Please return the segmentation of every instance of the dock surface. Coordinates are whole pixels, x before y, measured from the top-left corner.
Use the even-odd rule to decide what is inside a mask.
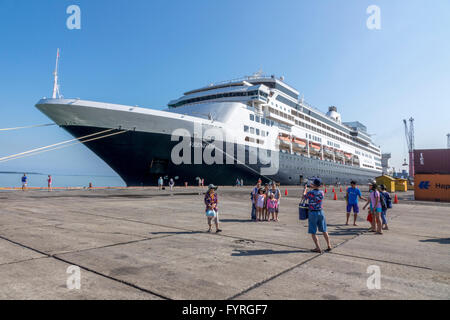
[[[368,232],[367,212],[361,212],[356,226],[345,226],[345,204],[342,193],[338,193],[338,200],[332,200],[331,192],[327,193],[324,207],[333,251],[321,254],[309,252],[314,247],[307,229],[307,221],[298,221],[298,208],[300,188],[288,188],[288,196],[281,199],[279,222],[250,222],[250,187],[220,187],[218,191],[222,234],[208,233],[202,194],[207,188],[179,187],[172,191],[152,188],[47,191],[39,190],[0,192],[0,299],[284,299],[450,299],[450,204],[422,203],[406,200],[388,211],[389,229],[382,236]],[[69,266],[80,267],[80,289],[68,289]],[[370,289],[367,284],[371,265],[380,270],[380,289]],[[319,235],[321,246],[325,248],[323,237]]]

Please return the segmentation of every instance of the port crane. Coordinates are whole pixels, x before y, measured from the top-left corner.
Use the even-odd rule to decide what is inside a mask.
[[[414,176],[414,147],[415,149],[414,142],[414,119],[411,117],[409,120],[409,128],[408,125],[408,121],[405,119],[403,120],[405,129],[405,136],[406,138],[409,157],[409,175],[412,179]],[[405,164],[403,165],[406,165],[406,160],[405,158]]]

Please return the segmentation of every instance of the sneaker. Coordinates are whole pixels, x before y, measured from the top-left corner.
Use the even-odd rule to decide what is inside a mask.
[[[217,229],[216,232],[217,233],[222,232],[222,230],[221,229]]]

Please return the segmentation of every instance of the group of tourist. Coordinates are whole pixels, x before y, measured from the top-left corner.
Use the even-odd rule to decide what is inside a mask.
[[[159,190],[162,190],[164,186],[164,181],[162,177],[159,177],[158,180],[158,186]],[[168,184],[171,191],[172,191],[175,185],[175,182],[173,178],[170,178],[169,182]]]
[[[351,185],[346,191],[346,225],[348,225],[352,210],[354,214],[353,226],[357,226],[356,222],[359,211],[358,200],[366,200],[363,210],[370,205],[368,219],[371,223],[370,231],[379,234],[383,234],[382,230],[388,230],[386,215],[388,209],[392,207],[392,203],[391,198],[384,185],[378,186],[375,182],[371,183],[369,196],[364,198],[355,181],[351,181]],[[321,179],[317,178],[312,182],[311,190],[305,185],[303,196],[303,200],[307,206],[308,210],[308,232],[311,236],[316,247],[310,251],[320,253],[322,252],[317,235],[317,231],[321,232],[325,239],[327,246],[326,251],[331,251],[332,247],[328,233],[325,215],[323,211],[323,206],[324,192],[319,189],[323,186]],[[251,220],[256,221],[279,221],[278,213],[281,197],[279,186],[275,181],[265,185],[262,188],[262,181],[259,179],[250,196],[252,205],[251,216]],[[206,214],[209,228],[207,232],[211,232],[213,222],[216,228],[216,233],[223,231],[219,227],[218,204],[218,199],[216,191],[218,187],[211,184],[208,187],[204,200],[206,207]]]
[[[28,183],[28,177],[25,172],[21,178],[22,187],[22,191],[25,191],[27,189]],[[48,191],[51,191],[52,189],[52,176],[50,175],[48,175],[47,182],[48,187]]]
[[[251,193],[250,197],[252,204],[251,219],[254,221],[273,221],[278,222],[279,220],[278,216],[281,197],[281,193],[277,183],[276,182],[266,183],[262,188],[262,181],[258,180],[257,184],[253,189]]]
[[[368,199],[364,198],[355,181],[351,181],[351,186],[346,191],[346,225],[348,225],[351,212],[352,210],[354,214],[354,220],[353,225],[357,226],[356,221],[359,210],[358,199],[367,201],[362,210],[364,210],[370,205],[368,212],[368,219],[371,223],[370,231],[379,234],[383,234],[382,230],[388,230],[386,214],[388,209],[392,207],[392,202],[390,194],[386,191],[386,187],[382,184],[379,186],[374,182],[370,184],[370,190]],[[318,252],[322,252],[316,234],[318,229],[322,233],[327,243],[327,247],[326,252],[332,249],[327,231],[326,221],[322,205],[324,197],[324,192],[320,190],[322,183],[320,179],[315,179],[313,183],[313,188],[310,192],[306,186],[303,194],[304,198],[308,203],[308,231],[311,235],[316,247],[311,251]]]

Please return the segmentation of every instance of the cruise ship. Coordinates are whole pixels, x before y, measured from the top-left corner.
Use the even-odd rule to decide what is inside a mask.
[[[360,184],[371,181],[382,172],[380,148],[373,143],[366,127],[358,121],[343,122],[336,106],[330,106],[325,114],[305,102],[297,90],[286,83],[283,77],[267,76],[256,74],[238,79],[211,84],[185,93],[179,98],[169,102],[164,110],[75,99],[67,99],[57,96],[42,99],[35,105],[38,109],[84,144],[104,161],[130,186],[145,186],[156,185],[159,177],[166,179],[174,178],[177,185],[197,185],[200,178],[204,178],[205,184],[234,185],[237,179],[242,179],[246,185],[253,184],[260,178],[263,182],[276,181],[286,185],[298,185],[319,176],[325,184],[347,183],[354,179]]]

